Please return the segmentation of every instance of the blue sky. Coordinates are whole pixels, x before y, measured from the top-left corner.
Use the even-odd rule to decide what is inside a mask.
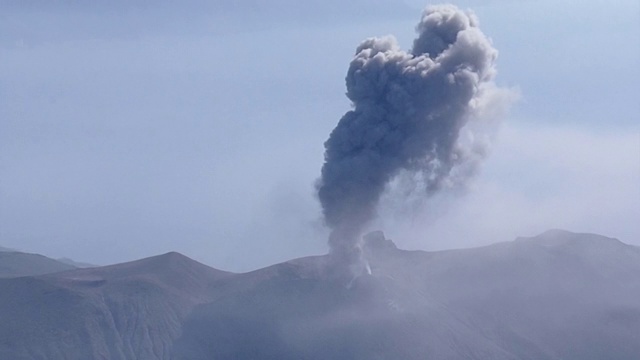
[[[394,34],[405,48],[410,46],[423,3],[412,1],[403,6],[392,1],[306,2],[279,0],[268,7],[259,2],[211,1],[206,9],[199,1],[153,7],[131,6],[129,2],[112,2],[102,8],[80,8],[65,0],[45,7],[42,3],[2,2],[0,15],[0,245],[105,265],[174,250],[221,269],[244,271],[295,257],[326,252],[327,230],[323,228],[313,186],[322,165],[323,142],[348,107],[343,80],[355,47],[366,37]],[[634,1],[477,1],[458,2],[459,6],[472,8],[499,52],[497,82],[518,92],[519,98],[495,134],[492,151],[470,189],[463,194],[443,194],[429,201],[409,202],[391,198],[381,204],[379,220],[372,227],[381,228],[403,248],[432,250],[476,246],[531,235],[553,228],[600,233],[640,246],[640,86],[640,5]]]

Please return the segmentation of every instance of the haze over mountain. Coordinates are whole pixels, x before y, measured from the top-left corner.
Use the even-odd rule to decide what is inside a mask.
[[[64,257],[62,258],[55,259],[58,261],[75,267],[76,268],[87,268],[96,267],[98,266],[93,264],[82,262],[74,261],[73,259],[69,259],[69,258]]]
[[[640,249],[603,236],[554,230],[536,236],[479,248],[433,252],[400,250],[379,232],[368,235],[364,252],[372,273],[364,271],[347,284],[327,276],[328,255],[300,258],[247,273],[235,274],[210,268],[174,252],[129,263],[90,269],[79,269],[55,274],[0,280],[0,359],[85,359],[90,358],[137,359],[425,359],[637,359],[640,355]]]

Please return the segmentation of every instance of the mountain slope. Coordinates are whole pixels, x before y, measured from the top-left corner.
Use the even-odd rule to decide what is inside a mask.
[[[39,275],[75,269],[76,267],[41,255],[12,251],[0,251],[0,278],[16,277],[34,275]]]
[[[332,275],[331,256],[316,256],[297,259],[244,274],[232,274],[209,268],[175,252],[124,264],[31,277],[0,279],[0,358],[15,359],[294,359],[582,359],[640,359],[640,249],[603,236],[553,230],[537,236],[474,249],[429,252],[400,250],[380,233],[368,237],[363,251],[370,268],[347,282]]]
[[[0,317],[2,321],[0,328],[0,358],[7,359],[141,359],[167,359],[173,341],[180,333],[182,320],[194,305],[211,298],[216,294],[215,282],[225,277],[227,273],[210,268],[176,253],[162,255],[129,263],[98,268],[84,269],[43,276],[0,280]]]
[[[602,236],[552,231],[538,236],[481,248],[430,253],[402,251],[384,241],[369,245],[366,252],[373,274],[359,276],[350,287],[325,280],[320,273],[308,270],[321,268],[322,258],[301,259],[245,275],[235,281],[253,284],[214,302],[198,306],[186,321],[183,335],[174,347],[178,358],[199,359],[221,358],[250,359],[377,359],[461,359],[635,359],[640,357],[640,251],[636,248]]]

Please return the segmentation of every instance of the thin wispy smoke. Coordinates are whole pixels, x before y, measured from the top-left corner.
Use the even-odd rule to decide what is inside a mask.
[[[493,83],[497,53],[490,41],[478,28],[478,22],[473,13],[462,11],[451,4],[427,7],[416,29],[418,34],[409,53],[400,49],[394,37],[369,38],[358,46],[346,77],[347,95],[354,107],[343,116],[325,144],[325,160],[317,187],[325,221],[332,231],[329,242],[333,253],[348,254],[357,250],[359,239],[365,225],[375,217],[378,203],[387,186],[399,173],[416,175],[424,186],[427,195],[435,193],[444,188],[466,183],[486,154],[486,141],[477,136],[479,128],[472,123],[487,111],[487,105],[502,101],[498,93],[504,92]]]

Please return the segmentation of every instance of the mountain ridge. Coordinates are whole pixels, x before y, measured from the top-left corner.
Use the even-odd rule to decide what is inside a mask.
[[[307,256],[241,274],[214,269],[173,251],[168,253],[121,264],[0,280],[0,358],[23,359],[73,359],[96,358],[125,359],[200,359],[223,358],[246,359],[418,359],[429,358],[508,359],[631,359],[640,354],[640,325],[640,253],[636,247],[596,234],[578,234],[554,230],[532,237],[475,248],[432,252],[400,250],[380,232],[363,242],[363,254],[371,271],[356,272],[347,284],[328,277],[327,267],[331,265],[331,255]]]
[[[42,255],[22,252],[13,250],[2,250],[0,253],[0,278],[5,278],[40,275],[57,272],[75,269],[76,267]]]

